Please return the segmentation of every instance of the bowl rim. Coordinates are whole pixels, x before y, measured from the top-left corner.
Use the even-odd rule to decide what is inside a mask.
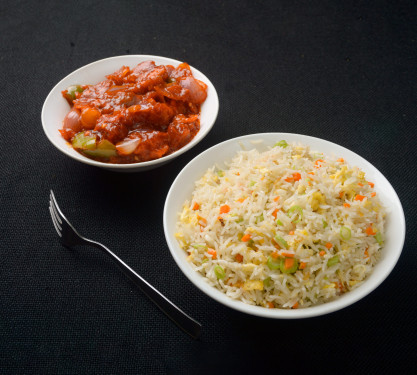
[[[210,95],[213,95],[214,101],[214,108],[210,111],[214,113],[213,120],[208,126],[198,132],[191,141],[181,148],[170,154],[157,159],[148,161],[128,164],[115,164],[100,162],[86,157],[78,153],[76,154],[71,153],[68,149],[60,147],[51,136],[48,131],[46,115],[48,104],[58,87],[69,77],[76,74],[85,69],[95,65],[98,65],[110,60],[121,60],[128,57],[142,59],[138,62],[149,60],[158,59],[162,59],[166,61],[163,65],[170,64],[174,65],[184,62],[178,60],[162,56],[152,55],[139,55],[134,54],[130,55],[120,55],[97,60],[82,66],[68,74],[55,84],[48,94],[42,106],[41,117],[42,127],[45,134],[49,140],[57,149],[73,159],[89,165],[95,166],[108,169],[124,170],[144,168],[154,166],[159,163],[163,164],[177,157],[190,149],[196,145],[209,133],[217,119],[219,108],[219,100],[217,92],[213,84],[202,72],[190,65],[192,72],[198,74],[209,87]]]
[[[392,271],[397,263],[404,245],[406,229],[405,216],[399,197],[388,180],[378,169],[365,159],[356,153],[336,143],[319,138],[300,134],[275,132],[273,133],[257,133],[236,137],[216,144],[195,157],[183,168],[171,185],[164,204],[163,221],[164,233],[170,252],[178,266],[191,283],[214,300],[237,311],[261,317],[279,319],[296,319],[320,316],[340,310],[353,304],[366,296],[376,289],[388,276]],[[177,186],[189,168],[217,149],[225,147],[233,143],[255,138],[279,137],[283,138],[295,136],[325,143],[329,146],[338,148],[343,154],[357,157],[370,169],[382,178],[390,191],[393,203],[399,208],[399,225],[401,230],[397,238],[396,245],[389,254],[390,263],[380,271],[376,279],[366,279],[361,286],[350,293],[346,293],[343,299],[339,298],[328,302],[301,309],[269,309],[259,306],[250,305],[233,299],[207,283],[200,274],[189,266],[184,257],[180,256],[175,247],[179,248],[177,241],[169,235],[169,221],[174,218],[168,218],[170,202],[175,199],[174,192]],[[217,162],[213,161],[213,165]]]

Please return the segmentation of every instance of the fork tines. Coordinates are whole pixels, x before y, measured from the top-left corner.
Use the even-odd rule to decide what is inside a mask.
[[[62,226],[62,221],[59,212],[59,208],[52,190],[50,192],[50,202],[49,209],[54,226],[59,236],[62,237],[62,229],[61,224]]]

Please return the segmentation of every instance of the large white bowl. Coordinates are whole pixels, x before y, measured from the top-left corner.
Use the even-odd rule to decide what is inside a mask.
[[[122,56],[111,57],[91,63],[76,70],[61,80],[51,91],[48,95],[43,105],[41,117],[44,131],[46,135],[53,145],[65,154],[78,161],[91,165],[111,170],[126,172],[134,172],[148,170],[162,165],[185,152],[194,146],[206,136],[214,124],[218,113],[219,105],[218,95],[213,85],[206,76],[195,68],[191,67],[194,76],[208,85],[208,90],[206,100],[201,107],[200,124],[200,130],[192,140],[182,148],[171,154],[158,159],[139,163],[129,164],[112,164],[96,161],[88,158],[75,151],[62,137],[58,130],[62,128],[64,116],[69,112],[70,108],[66,100],[62,97],[61,91],[65,90],[68,86],[75,84],[96,84],[105,79],[105,76],[112,73],[120,68],[124,65],[132,68],[142,61],[153,60],[158,65],[165,65],[170,64],[176,66],[182,62],[164,57],[148,55],[128,55]]]
[[[184,167],[173,183],[166,198],[163,219],[165,237],[172,255],[177,264],[189,280],[202,291],[217,301],[236,310],[254,315],[271,318],[302,318],[323,315],[343,308],[350,305],[364,297],[380,285],[393,269],[401,253],[405,238],[405,222],[404,213],[399,198],[388,180],[370,163],[350,150],[331,142],[309,136],[285,133],[265,133],[243,136],[229,140],[212,147],[196,157]],[[204,281],[203,276],[192,269],[186,259],[186,253],[180,247],[174,236],[179,213],[185,200],[190,199],[194,186],[194,182],[202,176],[208,168],[216,164],[220,166],[224,165],[224,161],[230,161],[237,151],[244,149],[249,150],[255,148],[261,151],[266,150],[268,146],[272,146],[278,141],[283,139],[292,142],[299,142],[327,155],[334,155],[344,158],[350,165],[359,167],[365,172],[368,179],[375,183],[375,189],[383,202],[388,212],[386,222],[385,245],[381,252],[381,258],[367,280],[359,287],[341,296],[333,301],[311,307],[296,309],[269,309],[258,306],[249,305],[230,298]],[[257,143],[260,139],[263,143]]]

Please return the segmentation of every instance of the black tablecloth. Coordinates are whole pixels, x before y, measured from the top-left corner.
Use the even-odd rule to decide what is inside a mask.
[[[0,197],[0,373],[94,373],[191,374],[260,373],[290,371],[296,373],[400,373],[416,363],[416,207],[416,39],[417,8],[414,1],[377,2],[367,1],[241,1],[237,2],[215,1],[111,1],[22,1],[0,3],[1,130]],[[163,235],[162,214],[164,201],[171,183],[188,161],[212,145],[237,136],[260,132],[290,132],[320,137],[349,148],[374,164],[394,186],[403,204],[408,227],[403,254],[389,278],[369,296],[346,309],[326,316],[301,320],[268,320],[233,311],[206,296],[190,283],[173,261]],[[54,148],[43,133],[39,112],[49,91],[63,77],[83,65],[107,57],[128,54],[152,54],[183,60],[205,73],[219,91],[220,109],[215,126],[203,141],[171,163],[151,171],[138,174],[118,174],[76,162]],[[168,320],[106,257],[93,248],[65,249],[59,243],[48,212],[48,190],[53,189],[64,212],[80,232],[107,245],[153,285],[204,325],[201,340],[193,341]]]

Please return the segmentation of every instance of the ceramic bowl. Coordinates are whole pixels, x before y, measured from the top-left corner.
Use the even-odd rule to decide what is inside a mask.
[[[323,315],[346,307],[365,297],[381,284],[393,269],[401,253],[405,237],[405,222],[404,213],[399,198],[388,180],[370,163],[355,153],[341,146],[325,140],[303,135],[280,133],[265,133],[248,135],[226,141],[212,147],[196,157],[185,166],[173,183],[166,198],[163,219],[165,236],[171,253],[176,263],[187,278],[200,290],[215,300],[229,307],[249,314],[271,318],[303,318]],[[191,195],[194,188],[194,182],[202,177],[206,170],[216,164],[222,169],[225,161],[230,161],[235,154],[243,148],[249,150],[255,148],[262,152],[282,139],[307,145],[313,150],[326,154],[344,158],[349,165],[361,168],[366,174],[367,178],[375,183],[375,190],[384,204],[387,212],[385,238],[385,243],[381,253],[381,257],[370,276],[366,279],[362,285],[329,302],[310,307],[294,309],[268,309],[263,307],[250,305],[231,298],[208,284],[200,273],[194,271],[186,259],[187,255],[180,247],[175,237],[178,214],[181,210],[184,202],[191,199]]]
[[[71,73],[60,81],[51,91],[48,95],[43,105],[41,117],[44,131],[47,137],[56,148],[68,156],[80,162],[91,165],[115,171],[126,172],[137,172],[155,168],[164,164],[182,154],[193,147],[206,136],[214,124],[218,113],[219,105],[218,95],[213,85],[207,77],[195,68],[191,67],[194,77],[206,83],[208,87],[207,98],[201,107],[200,122],[200,130],[190,142],[180,149],[171,154],[158,159],[139,163],[129,164],[110,164],[97,161],[88,158],[75,151],[71,146],[61,135],[58,130],[62,127],[64,118],[71,108],[60,92],[74,84],[96,84],[105,79],[105,76],[114,72],[124,65],[132,68],[142,61],[153,60],[158,65],[167,65],[168,64],[176,66],[182,62],[164,57],[148,55],[127,55],[108,58],[94,62],[82,67]]]

